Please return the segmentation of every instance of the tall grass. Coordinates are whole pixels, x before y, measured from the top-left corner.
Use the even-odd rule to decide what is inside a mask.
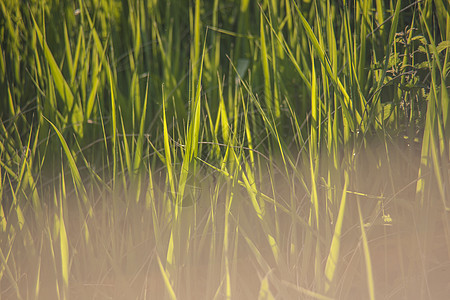
[[[449,232],[450,137],[448,91],[450,23],[448,4],[441,0],[408,2],[391,1],[171,1],[120,1],[0,2],[0,292],[2,299],[223,299],[437,298],[448,296]]]

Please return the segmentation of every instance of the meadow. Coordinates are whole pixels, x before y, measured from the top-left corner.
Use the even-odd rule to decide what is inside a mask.
[[[450,84],[450,6],[446,0],[401,1],[397,0],[259,0],[202,0],[27,1],[1,0],[0,9],[0,299],[446,299],[450,294],[450,128],[448,88]]]

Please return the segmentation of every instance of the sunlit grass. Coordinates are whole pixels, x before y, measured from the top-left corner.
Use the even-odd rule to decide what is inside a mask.
[[[27,5],[13,1],[0,2],[0,217],[0,299],[257,299],[441,298],[450,293],[448,267],[450,263],[449,186],[450,135],[448,86],[450,29],[448,4],[441,0],[404,3],[400,1],[243,1],[137,1],[38,2]]]

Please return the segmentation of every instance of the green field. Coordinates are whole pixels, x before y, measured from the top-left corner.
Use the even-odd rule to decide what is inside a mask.
[[[450,6],[447,0],[402,1],[398,0],[240,0],[85,0],[72,1],[54,0],[2,0],[0,10],[0,299],[447,299],[450,294],[450,124],[449,112],[450,62]]]

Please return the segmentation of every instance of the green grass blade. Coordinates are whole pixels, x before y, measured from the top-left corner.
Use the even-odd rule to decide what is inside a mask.
[[[14,210],[16,212],[18,227],[19,225],[19,230],[23,230],[22,229],[25,224],[25,218],[21,207],[17,197],[18,189],[15,190],[13,186],[13,184],[10,179],[10,187],[13,200],[12,203],[10,210]]]
[[[139,129],[139,133],[137,139],[136,145],[136,149],[134,155],[133,172],[136,173],[139,169],[141,167],[143,156],[144,131],[145,122],[146,120],[147,108],[148,96],[149,82],[149,78],[147,77],[146,91],[145,93],[144,100],[144,104],[141,116],[140,124]]]
[[[170,282],[169,275],[164,268],[158,255],[157,257],[158,265],[160,269],[165,285],[167,291],[168,291],[170,299],[175,300],[177,299],[176,295]]]
[[[172,199],[176,199],[175,182],[174,174],[171,155],[170,136],[169,137],[166,115],[166,107],[164,99],[164,87],[162,88],[163,92],[162,91],[163,99],[163,107],[162,111],[163,117],[163,140],[164,146],[165,162],[164,162],[167,169],[167,174],[168,178],[167,179],[169,183],[170,191]]]
[[[112,172],[113,180],[113,189],[115,186],[116,179],[117,165],[116,167],[117,162],[116,158],[117,152],[117,130],[116,109],[116,100],[115,96],[114,91],[115,86],[113,84],[113,80],[111,72],[108,72],[109,85],[110,89],[111,97],[111,116],[112,122],[111,126],[112,144],[112,152],[113,174]]]
[[[351,130],[355,131],[356,127],[355,126],[360,123],[361,117],[357,111],[354,119],[352,116],[353,109],[353,105],[349,95],[342,84],[340,80],[333,71],[329,62],[327,58],[324,49],[320,45],[312,29],[304,17],[299,8],[295,2],[293,2],[299,16],[302,24],[310,41],[320,60],[332,82],[341,93],[345,100],[341,103],[346,117]]]
[[[64,34],[65,50],[66,56],[69,72],[71,74],[73,74],[73,59],[71,51],[70,43],[68,33],[67,26],[67,22],[64,22]],[[71,82],[73,82],[72,80],[71,78]]]
[[[260,30],[261,52],[261,60],[264,78],[264,89],[265,93],[264,96],[267,110],[270,112],[272,111],[272,92],[270,76],[268,60],[268,56],[265,35],[264,30],[264,26],[263,13],[261,8],[260,17]]]
[[[304,295],[308,296],[308,298],[323,300],[331,300],[335,298],[328,297],[312,291],[310,290],[286,281],[281,282],[287,287],[297,291],[301,294]]]
[[[131,156],[131,152],[128,145],[127,135],[126,134],[125,127],[121,111],[120,107],[119,106],[119,111],[121,124],[123,137],[123,143],[122,141],[123,147],[125,149],[123,149],[125,157],[125,163],[126,169],[131,177],[132,179],[133,177],[132,171],[133,172]]]
[[[52,76],[55,82],[55,85],[62,98],[67,102],[67,105],[70,109],[73,105],[74,97],[71,90],[69,86],[65,80],[45,40],[36,22],[33,17],[34,27],[35,25],[35,31],[41,46],[44,52],[44,54],[49,64],[52,74]]]
[[[70,112],[72,122],[75,126],[74,127],[75,131],[81,136],[83,136],[82,119],[83,121],[83,113],[78,105],[74,100],[74,97],[72,92],[59,67],[56,62],[51,51],[48,46],[33,16],[34,28],[37,36],[41,47],[43,51],[50,68],[53,81],[57,90],[64,101],[67,107],[67,111]]]
[[[16,296],[18,300],[24,299],[21,294],[19,287],[15,278],[10,268],[8,262],[9,257],[10,259],[10,255],[12,248],[11,246],[6,257],[5,256],[2,249],[0,247],[0,257],[1,261],[2,269],[4,268],[11,283],[16,293]],[[3,272],[4,271],[0,272],[3,273]]]
[[[379,91],[384,82],[388,68],[391,50],[391,47],[393,43],[395,35],[397,31],[397,27],[399,19],[400,13],[401,4],[401,0],[397,0],[397,1],[391,26],[389,34],[389,39],[387,45],[386,44],[385,59],[384,68],[383,68],[381,77],[378,83],[377,88],[376,90]]]
[[[336,269],[337,265],[340,260],[339,254],[340,256],[341,240],[342,230],[346,205],[347,192],[349,176],[346,170],[344,174],[345,177],[344,188],[343,188],[341,200],[338,217],[337,218],[333,236],[328,257],[325,268],[326,283],[325,288],[325,292],[328,292],[333,282]]]
[[[357,203],[359,219],[360,222],[361,236],[363,251],[365,261],[366,271],[366,278],[368,287],[369,299],[374,300],[375,298],[375,290],[373,272],[372,263],[369,248],[367,237],[365,230],[363,218],[361,210],[360,201],[358,196],[357,199]]]
[[[271,292],[270,289],[269,285],[268,276],[267,275],[262,279],[261,283],[258,298],[258,300],[264,300],[262,299],[269,300],[275,300],[275,298]]]
[[[306,86],[308,91],[312,90],[311,89],[311,84],[305,73],[302,69],[297,60],[286,40],[276,32],[272,25],[270,21],[269,20],[268,24],[271,29],[272,33],[276,38],[278,42],[282,47],[288,56],[291,62],[294,66],[296,71]],[[267,17],[265,16],[265,17],[267,21]]]
[[[89,213],[92,214],[92,208],[91,208],[87,198],[87,193],[83,184],[81,177],[70,149],[61,133],[57,128],[51,121],[44,117],[50,124],[53,128],[56,133],[61,144],[63,148],[64,153],[67,159],[74,183],[77,188],[78,192],[81,193],[81,197],[84,203],[88,205]]]
[[[63,207],[65,205],[64,201],[66,197],[65,190],[64,171],[62,166],[61,178],[62,186],[61,190],[62,192],[59,203],[59,229],[58,227],[59,233],[60,244],[61,264],[61,274],[63,282],[63,299],[68,299],[69,295],[69,247],[67,235],[64,218]]]
[[[197,87],[195,93],[195,97],[193,103],[192,119],[191,119],[189,124],[188,133],[186,137],[186,143],[185,154],[181,169],[178,191],[176,204],[181,206],[183,202],[185,188],[189,173],[192,176],[196,176],[195,163],[194,157],[197,157],[200,126],[201,98],[201,84],[203,68],[203,63],[205,55],[206,47],[206,37],[203,48],[203,53],[198,76]],[[190,173],[190,168],[194,168]]]

